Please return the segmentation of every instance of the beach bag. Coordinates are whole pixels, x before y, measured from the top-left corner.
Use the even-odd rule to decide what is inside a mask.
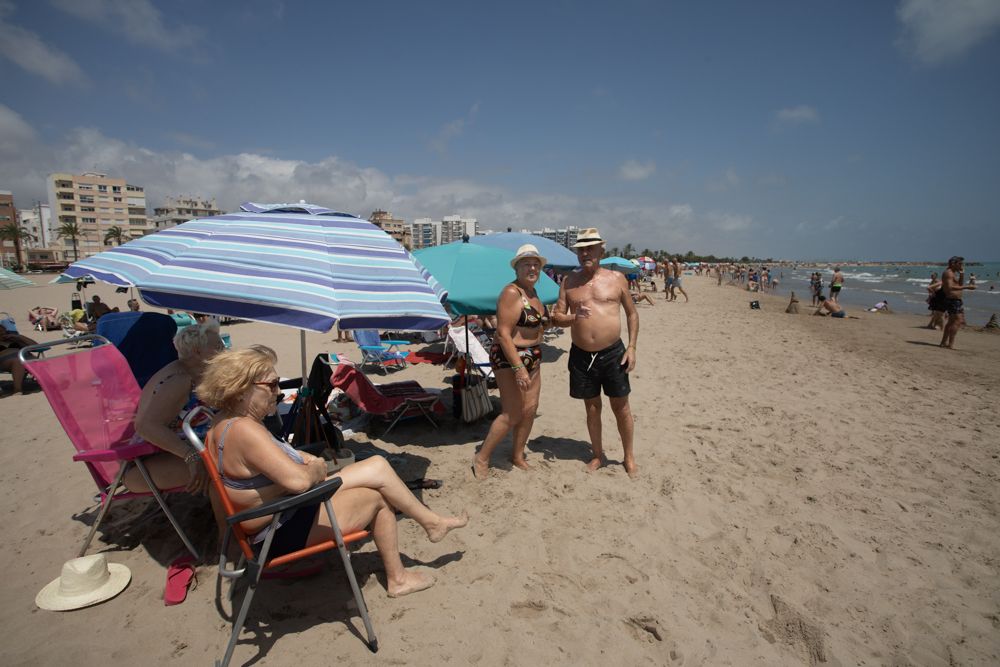
[[[753,309],[758,310],[760,309],[760,305],[759,301],[755,300],[754,300],[750,302],[750,308]]]
[[[488,415],[492,413],[493,408],[488,391],[486,379],[481,376],[471,376],[468,380],[468,384],[460,389],[460,395],[462,410],[462,420],[466,423],[470,423]]]

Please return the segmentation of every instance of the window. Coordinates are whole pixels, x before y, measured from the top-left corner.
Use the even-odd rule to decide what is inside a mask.
[[[80,220],[84,223],[96,223],[96,218],[88,217],[84,217]]]
[[[121,186],[112,186],[112,192],[115,193],[120,193],[121,191]]]
[[[124,198],[120,197],[113,197],[113,201],[116,202],[122,202]]]
[[[77,185],[78,189],[83,190],[93,190],[93,186],[90,184],[81,184],[83,183]]]
[[[81,206],[80,208],[81,212],[94,212],[95,208],[92,206]]]
[[[64,211],[73,211],[75,210],[75,206],[71,204],[62,204],[61,206],[61,210]]]
[[[101,192],[106,192],[108,191],[107,186],[108,185],[98,185],[98,191]]]
[[[67,199],[71,200],[74,199],[74,195],[71,193],[61,192],[56,196],[60,199]]]
[[[94,203],[94,197],[89,195],[80,195],[80,201],[83,203]]]
[[[129,218],[129,226],[146,226],[146,220],[142,218]]]

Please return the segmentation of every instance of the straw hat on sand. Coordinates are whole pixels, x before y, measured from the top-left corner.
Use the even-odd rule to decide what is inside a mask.
[[[104,553],[72,559],[63,565],[61,575],[43,588],[36,596],[36,605],[42,609],[56,611],[73,610],[93,605],[116,596],[127,586],[131,578],[130,570],[124,565],[113,563],[109,565]]]

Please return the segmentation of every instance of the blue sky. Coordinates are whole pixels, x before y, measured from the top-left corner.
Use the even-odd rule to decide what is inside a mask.
[[[827,259],[941,259],[956,253],[981,260],[1000,259],[1000,84],[1000,2],[993,0],[898,0],[894,2],[647,2],[369,3],[161,0],[0,0],[0,189],[12,190],[19,207],[44,196],[46,173],[98,169],[147,187],[151,207],[173,193],[214,196],[225,209],[245,201],[306,200],[366,216],[378,206],[408,220],[454,214],[476,217],[488,228],[596,225],[613,244],[683,252]]]

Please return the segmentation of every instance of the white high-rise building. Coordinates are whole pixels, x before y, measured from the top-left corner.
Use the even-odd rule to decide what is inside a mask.
[[[38,203],[31,209],[20,209],[18,213],[22,226],[33,236],[34,240],[27,240],[25,244],[26,248],[47,248],[56,236],[51,224],[51,207],[47,204]]]
[[[462,240],[464,235],[472,237],[478,234],[478,220],[474,218],[467,219],[456,215],[446,216],[439,222],[430,218],[418,218],[412,223],[411,228],[412,248],[416,249],[440,245]]]

